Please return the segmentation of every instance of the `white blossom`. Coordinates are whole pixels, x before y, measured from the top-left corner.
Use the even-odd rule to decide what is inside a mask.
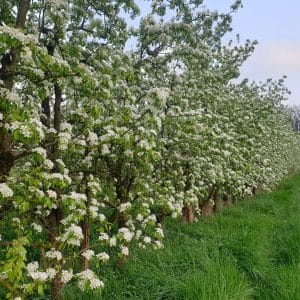
[[[147,236],[145,238],[144,236],[144,240],[143,238],[145,244],[147,244],[151,243],[151,238]]]
[[[120,204],[119,209],[120,212],[124,212],[130,209],[132,205],[131,204],[130,202],[126,202],[128,203],[124,203]]]
[[[62,242],[66,242],[67,244],[72,245],[78,246],[80,245],[80,241],[83,239],[83,235],[81,227],[74,224],[71,224],[70,227],[67,228],[64,233],[60,239]]]
[[[92,289],[95,289],[104,287],[104,283],[96,277],[93,271],[88,269],[77,274],[80,280],[78,284],[80,288],[84,290],[87,285]]]
[[[71,270],[62,270],[61,273],[61,281],[64,283],[66,283],[70,281],[73,277],[73,271]]]
[[[129,228],[124,227],[122,228],[121,229],[120,227],[119,232],[122,236],[124,240],[128,242],[131,241],[134,235],[135,234],[128,229]]]
[[[107,253],[103,252],[96,255],[96,256],[99,260],[104,261],[108,261],[109,259],[109,255]]]
[[[58,261],[62,259],[62,253],[59,251],[54,249],[50,249],[52,250],[46,252],[45,255],[45,257],[52,259],[57,259]]]
[[[100,241],[105,241],[109,240],[109,237],[107,233],[100,233],[99,238]]]
[[[124,246],[121,246],[121,251],[122,255],[127,256],[129,255],[129,251],[128,247]]]
[[[82,253],[80,254],[88,260],[90,260],[94,255],[95,254],[93,250],[86,250]]]
[[[46,168],[50,170],[53,169],[54,165],[54,164],[51,160],[47,159],[45,159],[44,162],[45,169]]]
[[[117,243],[117,240],[115,236],[113,237],[109,240],[109,246],[111,247],[115,247]]]
[[[50,280],[51,279],[55,278],[57,272],[56,271],[54,268],[50,268],[46,269],[46,272]]]
[[[93,146],[97,145],[98,141],[98,137],[96,133],[92,132],[89,132],[87,140],[89,143],[90,144]]]
[[[13,196],[13,192],[11,188],[5,183],[0,183],[0,193],[4,199],[5,198],[11,197]]]
[[[32,225],[35,231],[38,231],[36,232],[41,233],[42,231],[42,226],[38,224],[34,223],[32,223]]]

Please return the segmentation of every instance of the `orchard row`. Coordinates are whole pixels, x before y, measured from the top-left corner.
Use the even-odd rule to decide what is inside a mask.
[[[0,286],[9,299],[24,299],[33,295],[50,294],[53,300],[63,296],[61,291],[65,284],[77,283],[82,290],[103,288],[105,281],[101,273],[102,265],[110,261],[123,265],[132,247],[162,249],[164,233],[162,224],[165,216],[169,216],[191,222],[210,212],[213,206],[238,200],[274,185],[289,172],[297,167],[299,155],[299,138],[292,130],[291,117],[281,103],[288,93],[282,79],[259,84],[244,81],[237,83],[240,67],[254,50],[255,42],[225,43],[225,34],[231,31],[232,14],[241,6],[240,0],[235,2],[228,13],[222,14],[206,9],[200,1],[152,1],[149,15],[138,18],[139,7],[132,1],[59,1],[7,1],[7,6],[1,5],[0,32],[1,79],[0,110],[0,210],[1,219]],[[127,51],[130,43],[134,44],[133,50]]]

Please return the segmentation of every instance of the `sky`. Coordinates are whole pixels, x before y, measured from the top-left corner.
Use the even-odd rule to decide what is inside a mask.
[[[286,84],[291,92],[287,104],[292,105],[300,105],[300,0],[243,0],[243,7],[234,15],[233,22],[233,34],[239,33],[242,41],[248,38],[251,40],[257,40],[258,44],[255,51],[241,69],[241,77],[257,81],[263,81],[268,78],[278,79],[285,75],[287,76]],[[203,2],[209,8],[216,9],[223,12],[228,11],[228,7],[233,3],[233,0],[207,0]]]
[[[241,42],[247,39],[259,41],[255,51],[251,56],[244,64],[241,69],[240,79],[247,78],[251,81],[254,80],[258,82],[271,78],[276,80],[282,78],[283,74],[287,76],[285,83],[291,92],[291,94],[286,104],[291,105],[300,105],[300,0],[242,0],[243,7],[234,14],[232,23],[233,31],[228,38],[235,39],[236,33],[240,34]],[[203,4],[210,9],[215,9],[221,12],[228,12],[230,7],[235,1],[233,0],[204,0]],[[141,0],[136,0],[141,9],[141,16],[146,15],[150,10],[150,5]]]

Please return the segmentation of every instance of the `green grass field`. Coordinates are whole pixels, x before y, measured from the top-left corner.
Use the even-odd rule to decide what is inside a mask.
[[[70,300],[125,299],[183,299],[224,300],[259,299],[292,300],[300,299],[300,174],[290,178],[283,182],[274,192],[262,194],[244,201],[233,207],[227,208],[215,215],[192,225],[184,225],[170,219],[165,225],[166,236],[165,249],[157,252],[135,250],[131,255],[129,263],[121,270],[108,265],[105,270],[106,286],[101,294],[83,294],[71,286],[65,289],[66,298]]]

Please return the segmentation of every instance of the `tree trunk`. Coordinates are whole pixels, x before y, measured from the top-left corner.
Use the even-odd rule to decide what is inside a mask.
[[[84,237],[80,247],[81,253],[90,248],[90,225],[88,221],[89,220],[84,220],[81,224],[82,232],[83,230],[83,235]],[[83,256],[81,256],[80,260],[81,271],[84,271],[88,269],[89,267],[89,261]]]
[[[263,189],[262,186],[261,182],[260,184],[259,182],[256,187],[253,188],[253,194],[256,195],[261,193]]]
[[[216,186],[212,195],[213,205],[213,211],[217,211],[215,210],[222,208],[223,206],[223,202],[222,204],[223,200],[220,197],[219,192],[219,188],[217,187]]]
[[[55,128],[58,133],[60,129],[61,117],[61,111],[62,95],[62,91],[59,85],[57,84],[55,84],[54,87],[55,96],[54,111],[54,128]]]
[[[218,189],[215,189],[214,194],[213,192],[213,196],[212,198],[215,204],[213,208],[214,210],[215,211],[220,209],[224,207],[223,199],[220,194]]]
[[[4,127],[0,128],[0,183],[1,183],[5,182],[7,177],[9,176],[11,168],[13,167],[14,162],[14,158],[13,154],[11,150],[11,139],[10,135]]]
[[[194,209],[193,204],[190,204],[183,207],[182,212],[182,222],[188,224],[192,224],[194,221]],[[192,185],[191,183],[190,172],[190,164],[188,161],[185,166],[184,177],[185,175],[185,187],[184,191],[186,192],[190,190]]]
[[[63,287],[63,283],[61,281],[60,277],[57,277],[57,276],[52,280],[51,285],[51,300],[62,300],[63,298],[63,294],[62,296],[61,291]]]
[[[191,204],[189,205],[188,205],[184,207],[183,206],[182,213],[182,222],[188,224],[192,224],[194,221],[194,208],[192,204]]]
[[[201,208],[201,215],[204,216],[209,216],[213,214],[214,208],[215,203],[214,202],[211,198],[209,201],[204,204]]]
[[[57,238],[59,235],[59,228],[60,222],[62,218],[62,212],[58,209],[53,209],[50,214],[48,218],[48,233],[49,231],[48,239],[51,246],[51,248],[57,249],[58,247],[57,248],[58,243]],[[62,299],[62,295],[60,295],[60,292],[63,286],[63,284],[59,275],[58,275],[52,280],[51,285],[51,300],[57,300]]]
[[[11,48],[10,51],[2,56],[1,63],[0,78],[3,82],[4,87],[9,90],[11,90],[13,86],[14,81],[15,71],[16,65],[18,61],[18,52],[16,48]],[[30,0],[20,0],[18,10],[15,27],[18,28],[23,29],[25,25],[26,17],[27,14],[30,7]]]
[[[119,213],[117,221],[118,223],[118,229],[125,227],[126,225],[127,220],[125,216],[123,215],[125,214]]]
[[[227,207],[232,205],[232,201],[231,197],[227,194],[223,194],[223,197],[224,207]]]
[[[158,223],[163,224],[166,213],[165,215],[163,208],[160,208],[160,210],[158,214],[157,215],[157,219]]]
[[[7,176],[9,176],[11,168],[13,167],[14,160],[14,156],[12,152],[12,148],[11,135],[4,127],[0,127],[0,182],[5,182]],[[3,83],[3,87],[9,90],[12,90],[14,81],[15,71],[16,66],[18,61],[18,54],[17,49],[11,47],[10,51],[2,56],[1,61],[0,78]],[[20,0],[18,10],[15,27],[18,28],[24,28],[27,14],[30,7],[30,0]]]

